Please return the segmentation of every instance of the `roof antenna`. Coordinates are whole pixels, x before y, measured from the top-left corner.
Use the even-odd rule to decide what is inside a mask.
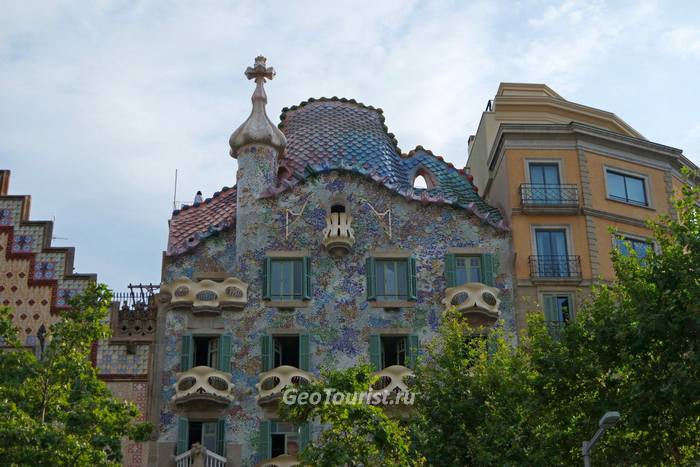
[[[178,170],[176,167],[175,172],[174,188],[173,203],[173,211],[177,210],[176,209],[176,205],[177,189],[177,184]]]

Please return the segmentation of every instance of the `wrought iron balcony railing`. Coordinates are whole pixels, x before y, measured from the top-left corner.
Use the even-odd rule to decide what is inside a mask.
[[[574,184],[560,184],[556,185],[542,184],[520,184],[521,203],[523,207],[538,208],[557,207],[562,208],[575,208],[579,206],[578,186]]]
[[[553,279],[560,278],[564,279],[569,278],[581,278],[581,265],[580,256],[576,255],[534,255],[529,257],[530,271],[531,278],[542,278]]]

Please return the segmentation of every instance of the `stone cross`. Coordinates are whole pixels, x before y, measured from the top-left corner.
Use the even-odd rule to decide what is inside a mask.
[[[255,58],[254,67],[248,67],[245,71],[245,75],[249,80],[254,79],[256,84],[260,78],[264,84],[266,78],[268,81],[273,79],[275,75],[275,71],[273,67],[266,67],[266,57],[260,55]]]

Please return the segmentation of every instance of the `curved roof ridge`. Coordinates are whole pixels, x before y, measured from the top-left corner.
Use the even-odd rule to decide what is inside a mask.
[[[401,150],[398,145],[398,141],[394,133],[390,131],[386,123],[386,119],[382,108],[362,103],[353,98],[337,97],[338,96],[328,97],[322,97],[317,98],[311,97],[295,105],[288,107],[283,107],[280,116],[280,122],[277,127],[281,130],[284,130],[285,124],[286,114],[302,108],[309,104],[312,104],[318,102],[337,102],[351,104],[363,109],[373,111],[378,114],[384,130],[396,149],[398,155],[401,155]]]
[[[467,173],[463,168],[459,168],[455,166],[452,162],[446,160],[440,155],[435,154],[432,150],[425,148],[421,145],[417,145],[414,149],[411,150],[406,153],[401,153],[400,155],[402,159],[409,159],[415,157],[418,152],[423,152],[435,158],[449,167],[449,168],[454,170],[465,178],[472,186],[477,193],[479,189],[473,182],[473,176]]]

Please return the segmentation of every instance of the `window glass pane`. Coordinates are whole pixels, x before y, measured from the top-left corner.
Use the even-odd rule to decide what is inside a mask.
[[[645,192],[644,181],[640,179],[628,176],[625,178],[627,191],[628,200],[634,202],[642,204],[646,204],[646,196]]]
[[[470,267],[469,282],[482,282],[481,277],[481,259],[477,257],[471,257],[470,260]]]
[[[455,260],[455,285],[460,285],[469,282],[467,263],[468,258],[464,257],[457,257]]]
[[[302,294],[302,261],[298,260],[293,262],[293,282],[293,289],[292,294],[296,296],[301,296]]]
[[[216,452],[217,443],[216,434],[216,422],[208,422],[202,424],[202,445],[208,450]]]
[[[560,322],[566,323],[570,321],[571,316],[570,315],[569,296],[563,295],[565,296],[556,296],[556,305],[559,316]]]
[[[302,294],[302,260],[283,260],[273,260],[271,266],[271,297],[274,299],[300,299]]]
[[[272,261],[271,266],[271,295],[276,296],[281,295],[282,279],[282,272],[283,264],[279,261]]]
[[[549,185],[559,185],[559,179],[558,164],[548,164],[543,166],[544,178],[544,184]]]
[[[392,300],[405,299],[407,296],[407,260],[378,260],[375,264],[375,274],[377,298],[380,300]]]
[[[607,180],[609,195],[613,197],[625,200],[627,198],[626,194],[624,177],[622,175],[612,172],[607,172]]]
[[[530,170],[530,182],[533,184],[544,184],[545,182],[544,175],[544,171],[542,165],[536,164],[530,164],[529,168]]]
[[[396,271],[396,294],[397,298],[403,298],[407,297],[407,261],[398,261],[395,263]]]

